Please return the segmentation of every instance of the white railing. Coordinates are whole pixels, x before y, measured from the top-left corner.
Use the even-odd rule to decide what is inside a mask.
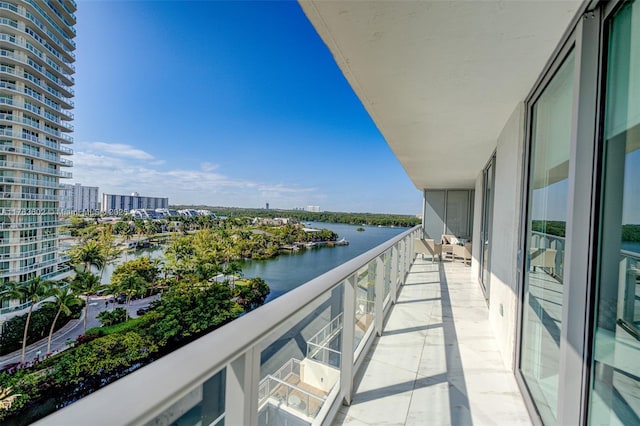
[[[354,377],[363,362],[376,336],[382,333],[384,317],[396,299],[413,259],[413,240],[420,235],[420,227],[416,227],[395,237],[375,248],[337,267],[218,329],[41,420],[41,424],[81,425],[98,412],[102,424],[132,425],[137,424],[173,424],[196,403],[205,405],[214,400],[224,400],[224,424],[258,425],[259,413],[259,398],[265,394],[265,388],[260,389],[260,366],[269,361],[260,359],[272,355],[266,350],[292,338],[292,330],[296,331],[310,321],[323,321],[327,324],[339,314],[343,314],[341,340],[342,355],[340,369],[330,369],[338,376],[331,380],[331,388],[325,389],[326,399],[309,412],[314,424],[330,422],[336,414],[343,400],[352,400]],[[357,275],[365,266],[375,270],[375,305],[371,314],[372,320],[364,336],[355,345]],[[213,383],[220,375],[224,375],[224,386],[220,394],[206,396],[212,390],[206,383]],[[332,314],[328,317],[316,315],[314,311],[320,308]],[[388,274],[384,261],[392,263]],[[105,410],[106,406],[119,408]],[[385,288],[390,288],[386,298]]]
[[[313,336],[307,340],[307,350],[306,357],[323,363],[329,365],[339,368],[341,352],[329,346],[339,335],[343,327],[343,314],[341,313],[333,319]]]
[[[291,375],[300,376],[300,361],[294,358],[292,358],[281,367],[277,371],[261,380],[258,386],[259,405],[261,405],[270,397],[274,390],[272,386],[271,387],[269,378],[278,379],[276,380],[285,381]]]

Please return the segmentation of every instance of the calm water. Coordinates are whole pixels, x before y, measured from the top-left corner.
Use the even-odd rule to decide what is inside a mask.
[[[634,252],[636,253],[640,253],[640,242],[631,242],[623,241],[622,244],[622,249],[628,251]]]
[[[329,229],[339,234],[339,239],[344,237],[350,243],[348,246],[320,247],[289,254],[282,254],[274,259],[245,261],[242,265],[244,277],[262,277],[269,285],[272,290],[266,301],[271,300],[326,272],[404,232],[407,228],[369,227],[363,225],[364,232],[355,231],[359,226],[341,224],[315,223],[307,223],[312,227]]]
[[[296,253],[282,254],[275,258],[266,260],[251,260],[242,262],[243,275],[248,278],[261,277],[270,285],[271,292],[266,301],[271,300],[379,245],[408,229],[404,228],[375,227],[363,226],[364,232],[355,231],[359,226],[341,224],[319,223],[306,223],[311,227],[330,229],[349,242],[349,246],[324,247],[302,250]],[[118,264],[142,256],[148,256],[152,258],[163,257],[164,247],[154,247],[137,251],[120,257],[117,261],[106,268],[102,278],[103,283],[108,284],[113,271]]]

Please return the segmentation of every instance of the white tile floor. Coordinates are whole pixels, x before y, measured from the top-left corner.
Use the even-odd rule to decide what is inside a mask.
[[[444,262],[440,264],[418,259],[412,267],[407,280],[385,326],[383,334],[374,344],[357,379],[353,401],[351,407],[342,407],[335,420],[335,424],[359,425],[527,425],[531,423],[513,374],[505,368],[489,325],[487,308],[480,287],[471,276],[470,269],[459,262]]]

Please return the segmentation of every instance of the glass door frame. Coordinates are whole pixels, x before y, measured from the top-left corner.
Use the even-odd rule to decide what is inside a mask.
[[[560,424],[585,424],[588,401],[592,330],[591,321],[596,262],[598,194],[597,190],[599,159],[597,154],[601,123],[600,117],[602,84],[602,24],[608,4],[593,1],[582,4],[529,95],[525,100],[524,134],[517,281],[519,298],[514,356],[515,376],[534,424],[542,422],[521,371],[521,355],[525,289],[524,280],[529,267],[526,253],[528,229],[529,193],[530,188],[529,177],[531,172],[532,118],[533,107],[572,49],[575,53],[574,76],[574,97],[571,128],[568,205],[566,231],[562,325],[560,338],[559,381],[556,422]]]
[[[493,212],[495,195],[495,178],[496,154],[495,150],[490,159],[483,170],[482,203],[480,230],[480,250],[479,252],[480,262],[478,274],[478,278],[486,300],[489,304],[490,289],[491,261],[491,243],[493,227]],[[488,201],[487,196],[488,182],[491,184],[491,192]],[[487,255],[485,259],[485,247],[488,245],[486,252]]]

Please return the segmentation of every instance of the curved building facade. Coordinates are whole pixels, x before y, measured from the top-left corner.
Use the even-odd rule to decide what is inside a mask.
[[[68,259],[57,251],[61,222],[59,217],[63,186],[60,179],[70,178],[72,131],[74,84],[75,17],[76,3],[72,0],[0,1],[0,281],[24,282],[39,276],[49,279],[61,278],[69,270],[65,263]]]

